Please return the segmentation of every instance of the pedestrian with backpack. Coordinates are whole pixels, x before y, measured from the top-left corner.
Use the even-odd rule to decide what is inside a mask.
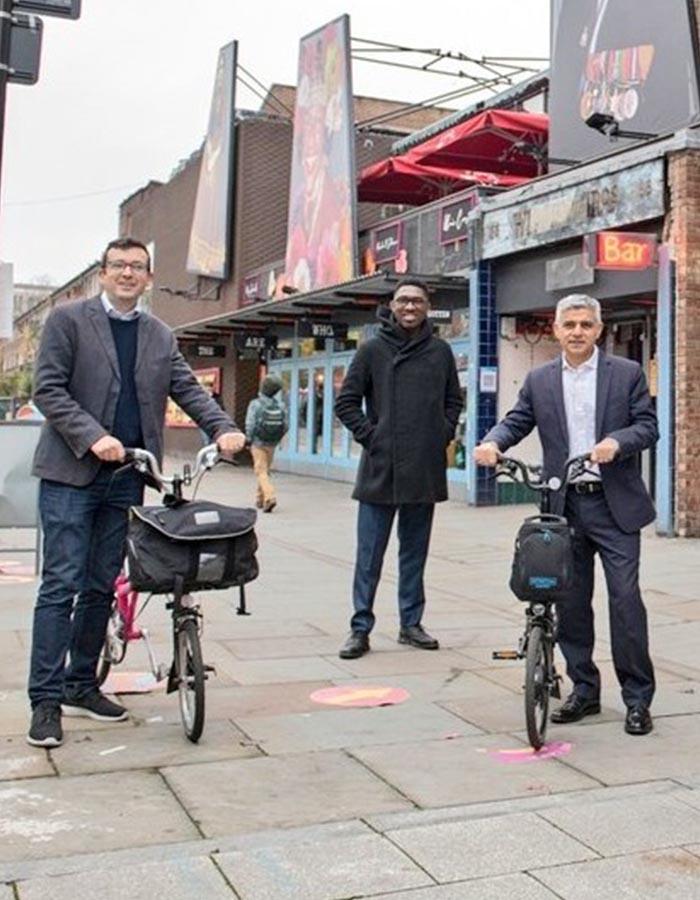
[[[256,506],[266,512],[272,512],[276,505],[275,489],[270,478],[270,473],[275,449],[288,430],[288,416],[282,393],[283,383],[276,374],[269,374],[262,380],[258,396],[250,402],[247,410],[245,431],[249,442],[257,483]]]

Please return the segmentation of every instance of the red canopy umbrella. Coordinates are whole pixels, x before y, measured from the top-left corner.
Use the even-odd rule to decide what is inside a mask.
[[[549,117],[545,114],[510,110],[495,109],[484,111],[458,124],[410,149],[403,157],[424,165],[463,169],[470,168],[483,172],[494,172],[533,177],[541,173],[541,163],[546,153],[549,125]]]
[[[380,161],[363,169],[358,180],[358,197],[359,201],[421,205],[472,185],[483,185],[501,187],[511,187],[528,180],[522,177],[452,168],[445,168],[423,165],[399,155]]]

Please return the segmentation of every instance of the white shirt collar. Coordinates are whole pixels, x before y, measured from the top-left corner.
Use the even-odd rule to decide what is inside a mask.
[[[563,369],[573,372],[580,372],[588,369],[597,370],[599,355],[599,350],[597,346],[595,346],[592,355],[585,362],[578,366],[573,366],[568,362],[564,353],[562,353],[562,365]]]
[[[109,317],[112,318],[128,321],[137,318],[140,314],[140,310],[138,305],[133,309],[127,313],[123,313],[119,311],[113,306],[106,293],[103,291],[100,296],[101,301],[106,312]]]

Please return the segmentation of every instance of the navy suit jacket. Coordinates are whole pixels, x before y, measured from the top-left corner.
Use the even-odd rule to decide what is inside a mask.
[[[598,360],[596,406],[596,441],[610,436],[619,442],[620,451],[614,462],[600,466],[604,494],[615,523],[623,532],[632,533],[655,519],[654,507],[641,477],[639,453],[658,441],[657,419],[642,369],[637,363],[623,358],[605,355],[601,352]],[[560,357],[530,372],[521,388],[516,405],[482,440],[496,443],[502,452],[515,445],[537,427],[543,449],[543,467],[545,477],[563,477],[565,463],[570,454],[562,381],[562,361]],[[563,515],[565,500],[564,492],[559,492],[552,497],[552,512]]]

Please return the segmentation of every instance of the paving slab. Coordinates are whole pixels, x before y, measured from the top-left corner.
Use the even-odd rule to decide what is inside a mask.
[[[234,900],[235,895],[211,859],[204,856],[139,865],[130,865],[125,869],[109,867],[85,872],[47,878],[33,878],[18,883],[19,900],[100,900],[152,900],[157,897],[169,900],[192,900],[197,897],[203,900]]]
[[[364,835],[340,840],[335,840],[320,844],[292,844],[282,847],[267,847],[254,850],[219,854],[216,860],[242,900],[335,900],[384,892],[388,889],[408,889],[433,884],[432,879],[389,841],[378,835]]]
[[[46,751],[28,745],[23,734],[22,736],[8,736],[0,737],[0,781],[29,778],[54,775],[55,773]]]
[[[309,698],[315,690],[332,686],[332,681],[315,681],[243,686],[239,685],[212,687],[213,682],[207,683],[206,700],[206,721],[252,716],[263,716],[318,711],[320,706]],[[145,722],[155,718],[168,723],[180,722],[180,713],[176,697],[158,692],[149,694],[133,695],[121,695],[120,700],[128,709],[137,722]]]
[[[239,660],[288,658],[318,656],[336,656],[345,636],[342,632],[335,635],[311,635],[292,640],[287,637],[276,637],[233,640],[221,640],[222,645]],[[382,635],[372,635],[372,644],[374,649],[394,649],[397,643]]]
[[[602,856],[611,856],[666,848],[700,841],[700,812],[676,799],[676,795],[661,795],[653,797],[641,797],[592,803],[587,803],[585,799],[574,805],[540,811],[541,816],[562,830],[593,849]]]
[[[257,830],[343,820],[380,812],[397,811],[413,807],[410,802],[355,761],[340,752],[327,752],[223,762],[164,769],[163,775],[177,796],[207,836],[238,834]]]
[[[89,849],[93,852],[187,840],[199,837],[198,832],[158,774],[131,772],[9,782],[0,783],[0,861],[35,859],[49,856],[77,854]]]
[[[206,722],[202,739],[195,745],[188,740],[181,725],[156,723],[143,725],[119,734],[101,732],[93,734],[75,733],[68,735],[65,744],[58,750],[52,752],[52,759],[60,775],[71,775],[169,766],[257,756],[261,753],[238,728],[228,721]]]
[[[236,718],[237,724],[267,753],[272,755],[385,744],[395,745],[407,740],[437,739],[449,736],[480,734],[478,729],[433,704],[408,702],[399,705],[371,708],[359,708],[267,717]]]
[[[354,749],[351,754],[421,807],[427,808],[505,799],[597,787],[597,782],[552,758],[523,764],[502,764],[487,752],[505,748],[522,750],[525,744],[515,740],[484,735],[445,740],[404,743],[399,747],[363,747]]]
[[[700,759],[697,754],[700,743],[700,714],[655,718],[654,731],[645,737],[625,735],[621,722],[596,723],[597,716],[588,718],[586,727],[576,730],[582,723],[571,726],[557,726],[551,733],[558,740],[575,742],[574,751],[568,759],[579,771],[606,784],[620,784],[695,775],[700,772]]]
[[[0,691],[0,736],[10,736],[25,735],[29,727],[30,721],[30,709],[25,687],[21,689],[7,690]],[[129,729],[134,723],[128,720],[120,723],[102,722],[82,717],[69,717],[63,716],[62,721],[63,732],[92,731],[99,730],[120,732]],[[4,662],[3,673],[1,677],[4,683]]]
[[[689,900],[700,897],[700,859],[680,849],[625,856],[613,859],[606,859],[585,863],[535,870],[535,876],[565,900]]]
[[[481,878],[473,880],[411,891],[394,892],[381,895],[381,900],[554,900],[557,896],[527,874],[518,874],[487,878]]]
[[[404,648],[400,650],[386,651],[373,651],[357,660],[338,660],[337,664],[344,672],[361,677],[439,672],[459,672],[477,667],[478,663],[455,651],[448,650],[428,651],[411,648]]]
[[[524,813],[475,820],[404,829],[386,833],[390,838],[439,882],[445,882],[519,872],[545,865],[561,864],[598,858],[592,850],[557,829],[534,814]]]
[[[237,660],[232,654],[228,654],[229,659],[219,659],[216,663],[217,673],[222,672],[241,685],[266,684],[285,682],[327,680],[343,677],[344,669],[322,657],[305,657],[256,660]]]

